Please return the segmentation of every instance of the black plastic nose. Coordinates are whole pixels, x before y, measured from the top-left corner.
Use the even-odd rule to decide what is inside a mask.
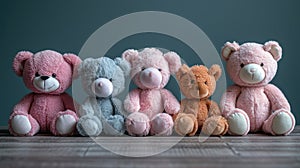
[[[40,78],[43,80],[46,80],[50,77],[48,76],[41,76]]]

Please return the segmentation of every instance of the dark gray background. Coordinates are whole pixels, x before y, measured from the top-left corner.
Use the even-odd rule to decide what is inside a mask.
[[[4,0],[0,2],[0,53],[2,60],[0,63],[1,73],[1,97],[0,126],[7,126],[7,121],[10,113],[14,105],[26,94],[30,92],[24,85],[22,79],[16,76],[13,72],[11,66],[14,57],[17,52],[21,50],[28,50],[34,52],[46,49],[52,49],[62,53],[71,52],[78,54],[83,44],[92,33],[100,27],[111,20],[129,13],[141,11],[160,11],[169,12],[183,17],[189,20],[201,28],[208,36],[219,52],[225,41],[235,41],[242,43],[249,41],[254,41],[260,43],[270,40],[275,40],[279,42],[283,48],[283,58],[279,63],[279,68],[276,76],[272,82],[276,85],[283,91],[290,102],[292,107],[292,111],[296,117],[298,124],[300,120],[299,91],[300,81],[298,80],[299,74],[296,69],[299,65],[299,57],[298,52],[299,46],[300,24],[299,20],[300,14],[300,1],[294,0],[257,0],[245,1],[241,0],[179,1],[164,1],[160,0],[156,1],[77,1],[73,0],[65,1],[22,1]],[[185,44],[174,38],[163,35],[152,33],[145,33],[128,37],[122,40],[109,50],[108,56],[119,56],[125,49],[132,48],[138,49],[148,46],[155,46],[176,51],[184,59],[188,57],[197,58],[197,55]],[[190,65],[202,63],[189,58],[187,62]],[[227,78],[228,84],[231,84],[230,79]],[[71,93],[70,88],[67,92]]]

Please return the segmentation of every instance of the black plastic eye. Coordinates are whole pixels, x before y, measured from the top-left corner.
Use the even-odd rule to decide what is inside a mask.
[[[40,75],[37,71],[35,74],[35,77],[39,77]]]
[[[110,78],[109,81],[112,82],[112,78]]]
[[[163,70],[159,68],[158,71],[162,71]]]
[[[204,85],[207,85],[207,81],[203,82],[206,84]]]
[[[259,65],[262,67],[265,65],[262,63]]]
[[[56,78],[57,75],[54,73],[52,75],[53,78]]]
[[[241,62],[240,67],[243,68],[244,66],[243,62],[242,64]]]
[[[143,67],[140,69],[143,71],[146,69]]]

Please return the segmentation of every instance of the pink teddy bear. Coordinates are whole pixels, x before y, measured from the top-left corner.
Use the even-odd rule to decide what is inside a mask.
[[[122,56],[131,64],[131,70],[130,74],[133,81],[137,86],[138,88],[131,91],[127,96],[124,102],[124,107],[127,112],[130,113],[125,123],[128,133],[133,136],[145,136],[149,134],[154,135],[168,135],[172,134],[173,126],[174,124],[171,115],[179,112],[180,104],[171,92],[164,88],[169,80],[170,74],[174,74],[181,67],[181,61],[179,56],[174,52],[169,52],[164,54],[159,50],[155,48],[146,48],[139,52],[136,50],[130,49],[124,52]]]
[[[66,54],[62,55],[56,51],[46,50],[34,54],[30,52],[26,51],[19,52],[16,56],[13,62],[13,68],[16,74],[22,77],[25,84],[32,92],[25,96],[14,108],[9,120],[9,130],[11,134],[18,136],[32,136],[40,131],[44,132],[50,130],[55,135],[71,135],[75,130],[75,126],[78,119],[75,110],[72,98],[68,94],[64,92],[72,83],[72,77],[75,69],[81,62],[80,58],[73,54]]]
[[[222,97],[221,104],[221,109],[224,116],[228,119],[229,127],[229,133],[233,135],[246,135],[249,131],[252,132],[262,131],[274,135],[287,135],[292,132],[295,125],[295,119],[291,111],[290,105],[282,92],[275,86],[269,83],[275,75],[277,70],[277,61],[281,60],[282,53],[282,49],[276,41],[269,41],[263,45],[255,43],[247,43],[240,45],[234,42],[233,43],[227,42],[222,50],[222,56],[227,63],[227,72],[235,84],[235,85],[229,87]]]

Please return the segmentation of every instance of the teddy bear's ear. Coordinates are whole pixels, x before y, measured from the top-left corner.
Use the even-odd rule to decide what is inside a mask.
[[[178,70],[176,73],[176,79],[179,79],[177,80],[181,79],[182,76],[190,72],[190,68],[185,64],[183,64]]]
[[[123,71],[125,76],[128,76],[130,72],[130,66],[129,62],[122,58],[118,58],[120,57],[114,59],[114,60],[117,66],[118,65]]]
[[[15,73],[19,76],[22,76],[23,72],[24,65],[26,61],[27,60],[33,56],[33,53],[32,53],[28,51],[20,51],[22,52],[18,52],[14,59],[13,64],[13,69]]]
[[[214,76],[215,80],[217,81],[221,76],[222,71],[219,65],[215,64],[210,67],[212,68],[210,68],[208,73],[213,76]]]
[[[230,42],[226,42],[222,49],[221,54],[223,59],[227,61],[228,60],[230,55],[231,55],[231,53],[236,51],[240,48],[239,44],[235,42],[231,43]]]
[[[279,46],[278,42],[274,41],[269,41],[265,43],[263,47],[265,51],[270,52],[273,57],[276,61],[279,61],[281,59],[282,55],[282,49],[280,45]]]
[[[72,66],[73,70],[73,78],[77,78],[78,76],[78,71],[79,65],[80,65],[82,61],[77,55],[69,53],[67,53],[63,55],[64,60],[69,64]]]
[[[129,50],[124,51],[122,55],[122,58],[126,60],[131,64],[132,64],[134,60],[138,59],[138,54],[140,53],[136,50],[132,49],[127,49]]]
[[[175,74],[178,70],[182,64],[181,65],[181,60],[179,55],[177,53],[173,52],[168,52],[164,54],[164,58],[167,60],[169,67],[170,72],[171,74]]]

